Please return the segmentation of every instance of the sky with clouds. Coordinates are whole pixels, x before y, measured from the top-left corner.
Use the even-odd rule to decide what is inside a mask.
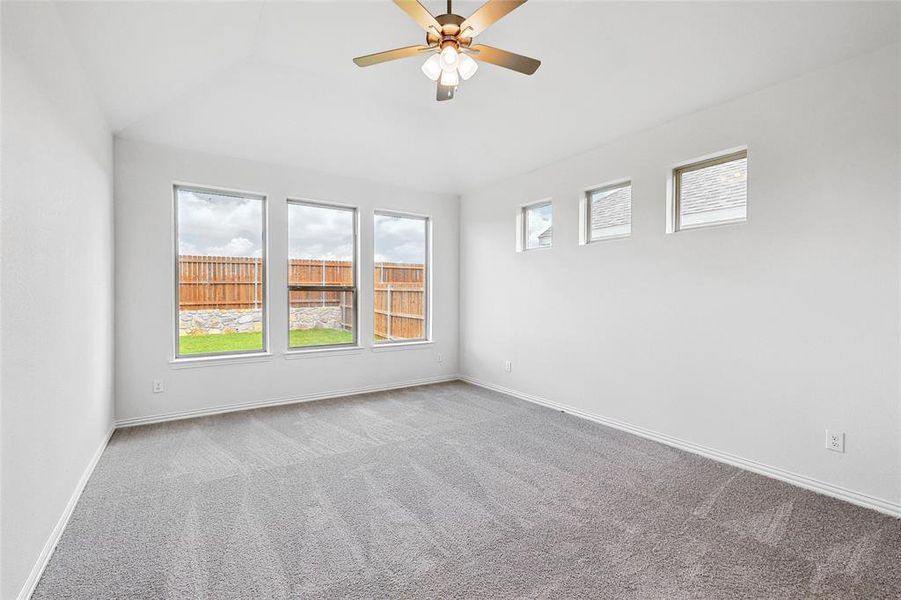
[[[299,204],[289,204],[288,210],[289,226],[289,259],[307,258],[348,261],[352,259],[353,251],[353,212],[349,210],[338,210],[330,208]]]
[[[257,257],[262,255],[262,200],[178,189],[179,254],[245,257]],[[352,211],[302,204],[290,204],[288,212],[289,226],[289,257],[335,260],[351,260],[353,252],[353,215]],[[425,221],[421,219],[375,215],[375,262],[421,263],[425,262]]]
[[[375,215],[374,219],[375,235],[375,262],[390,262],[424,264],[426,259],[426,223],[425,219],[399,217],[383,215]]]
[[[200,255],[246,257],[258,257],[262,255],[262,228],[263,200],[185,190],[180,189],[177,194],[178,206],[179,253],[185,255]]]

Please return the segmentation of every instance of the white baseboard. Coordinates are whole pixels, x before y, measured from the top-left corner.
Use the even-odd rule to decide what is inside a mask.
[[[90,477],[115,430],[120,428],[258,408],[327,399],[458,380],[509,395],[526,401],[572,414],[608,426],[737,467],[792,484],[803,488],[893,516],[901,518],[901,504],[878,498],[737,456],[617,420],[597,415],[543,398],[465,376],[443,376],[382,385],[345,389],[332,392],[311,394],[229,405],[211,408],[163,414],[117,421],[107,434],[84,471],[63,512],[16,599],[28,600],[40,579]]]
[[[748,459],[614,419],[597,415],[537,396],[501,386],[481,381],[462,375],[460,380],[485,388],[500,392],[526,401],[569,413],[604,425],[649,439],[721,462],[841,500],[895,517],[901,518],[901,504],[869,495]]]
[[[33,593],[71,517],[85,487],[97,464],[103,452],[106,448],[116,428],[112,426],[109,430],[89,462],[70,497],[64,510],[47,541],[17,597],[18,600],[28,600]]]
[[[368,386],[338,390],[329,392],[315,393],[240,403],[207,408],[158,414],[149,416],[117,420],[115,426],[121,428],[165,422],[267,407],[329,399],[375,392],[385,391],[458,380],[458,375],[450,375],[372,386]]]

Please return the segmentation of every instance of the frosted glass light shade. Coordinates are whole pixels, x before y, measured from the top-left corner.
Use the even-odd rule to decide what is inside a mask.
[[[443,86],[457,86],[459,83],[459,76],[457,70],[443,70],[440,79],[440,84]]]
[[[432,81],[437,81],[441,75],[442,72],[439,54],[436,53],[427,59],[421,67],[423,73]]]
[[[441,68],[447,71],[455,71],[459,62],[459,56],[456,49],[451,45],[447,45],[440,53]]]
[[[467,80],[474,75],[478,68],[477,62],[468,55],[464,53],[459,55],[459,64],[458,71],[463,80]]]

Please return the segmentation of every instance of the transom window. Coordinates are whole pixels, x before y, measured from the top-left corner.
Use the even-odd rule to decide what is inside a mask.
[[[553,206],[551,201],[547,201],[523,207],[521,216],[522,226],[522,249],[527,250],[553,246]]]
[[[587,228],[587,241],[596,241],[608,238],[623,237],[631,234],[631,212],[632,188],[630,180],[602,187],[586,192],[587,199],[586,206],[587,214],[585,220]]]
[[[683,166],[674,170],[674,230],[678,230],[745,221],[747,217],[747,150],[742,151]]]

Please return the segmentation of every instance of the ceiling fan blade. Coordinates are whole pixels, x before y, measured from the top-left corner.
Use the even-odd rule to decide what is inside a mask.
[[[353,59],[354,63],[361,67],[371,66],[377,64],[385,62],[409,57],[418,55],[423,51],[429,49],[429,46],[412,46],[395,49],[359,57]]]
[[[525,3],[527,0],[489,0],[460,24],[461,34],[464,37],[474,37],[480,34],[497,21],[519,6]]]
[[[394,0],[394,3],[403,10],[426,31],[440,35],[442,30],[442,26],[428,10],[417,0]]]
[[[539,67],[541,62],[538,60],[489,46],[478,44],[469,48],[478,52],[471,55],[472,57],[483,62],[489,63],[529,75],[533,74]]]
[[[455,88],[454,86],[446,86],[442,85],[439,80],[437,87],[437,95],[436,97],[437,101],[443,101],[450,100],[454,98]]]

